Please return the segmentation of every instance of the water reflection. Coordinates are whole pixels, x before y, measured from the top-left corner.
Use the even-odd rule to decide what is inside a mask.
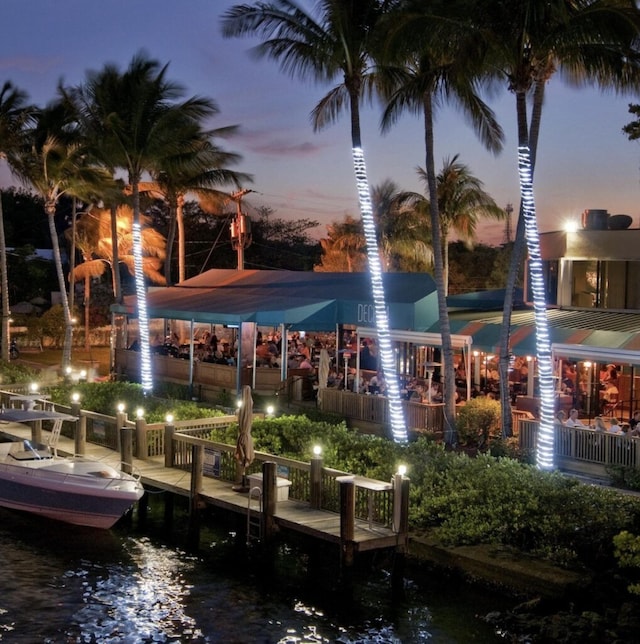
[[[164,642],[297,644],[302,643],[335,642],[342,644],[456,643],[500,641],[488,626],[473,616],[499,607],[487,594],[471,593],[457,583],[414,577],[406,581],[402,594],[393,593],[385,566],[371,566],[348,579],[340,577],[334,552],[307,551],[303,544],[280,546],[272,563],[266,563],[253,552],[238,548],[228,526],[213,523],[203,534],[201,553],[195,556],[148,530],[143,536],[128,528],[108,532],[77,529],[0,510],[0,548],[3,554],[3,591],[0,595],[0,642],[92,643],[97,642],[131,643]]]

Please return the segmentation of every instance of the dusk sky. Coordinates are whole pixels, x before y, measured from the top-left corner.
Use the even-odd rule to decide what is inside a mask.
[[[99,70],[107,63],[114,63],[124,70],[134,54],[142,50],[162,64],[169,63],[168,78],[184,85],[187,97],[196,94],[213,98],[221,110],[210,126],[240,125],[239,136],[220,142],[225,149],[240,153],[244,159],[238,169],[254,175],[254,183],[246,186],[256,192],[245,197],[247,206],[271,206],[279,217],[314,219],[322,224],[312,235],[325,236],[327,223],[341,219],[346,214],[359,215],[352,165],[348,114],[320,133],[313,133],[308,114],[330,88],[307,84],[283,74],[275,62],[251,59],[247,52],[255,40],[221,38],[220,15],[237,2],[225,0],[1,0],[0,81],[9,80],[29,94],[31,101],[42,106],[53,97],[59,80],[71,86],[83,82],[87,70]],[[566,219],[578,219],[585,208],[605,208],[612,214],[625,213],[633,216],[633,227],[640,227],[640,145],[628,141],[620,129],[631,120],[627,104],[640,101],[640,97],[602,95],[592,89],[574,90],[553,79],[548,88],[536,171],[535,196],[541,231],[558,230]],[[496,158],[484,150],[460,115],[445,105],[438,114],[436,125],[436,169],[441,169],[444,159],[459,154],[500,206],[512,203],[517,211],[519,193],[516,164],[515,99],[505,90],[490,101],[506,133],[505,150]],[[376,105],[363,111],[363,141],[370,182],[374,185],[391,178],[401,189],[425,192],[415,169],[425,165],[424,140],[421,119],[407,115],[384,137],[379,132],[380,107]],[[495,244],[502,242],[504,225],[488,222],[481,224],[480,240]],[[2,186],[12,181],[4,168],[0,178]]]

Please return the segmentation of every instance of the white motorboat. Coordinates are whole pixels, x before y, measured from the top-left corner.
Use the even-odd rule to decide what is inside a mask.
[[[31,441],[17,438],[0,431],[0,506],[31,513],[72,524],[107,529],[111,527],[142,497],[144,490],[138,478],[99,461],[80,456],[68,457],[58,456],[54,446],[34,445]],[[13,414],[24,416],[26,410],[6,410],[0,418],[14,421]],[[35,421],[38,414],[34,411],[29,418],[21,418],[20,422]],[[50,418],[55,412],[40,412]]]

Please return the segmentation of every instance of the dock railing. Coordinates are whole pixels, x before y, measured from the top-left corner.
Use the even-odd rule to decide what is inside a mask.
[[[183,429],[174,433],[173,440],[173,467],[191,471],[193,448],[194,444],[204,451],[203,466],[203,475],[238,484],[238,473],[234,446],[209,440],[201,429]],[[385,526],[391,527],[393,519],[393,493],[391,484],[355,476],[354,480],[356,491],[356,518]],[[289,499],[311,503],[313,495],[310,463],[256,451],[253,463],[246,469],[246,476],[262,472],[262,464],[268,461],[276,464],[278,475],[290,480]],[[318,508],[338,513],[340,509],[340,493],[338,477],[351,476],[349,473],[321,466],[321,487],[319,492],[320,504]]]

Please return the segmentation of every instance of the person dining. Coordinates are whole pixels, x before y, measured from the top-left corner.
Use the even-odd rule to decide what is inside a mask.
[[[602,417],[600,416],[596,416],[594,420],[594,430],[597,432],[606,432],[607,428]]]
[[[384,380],[383,375],[381,371],[377,371],[375,375],[371,377],[368,383],[368,389],[369,393],[373,394],[384,393],[386,389],[386,384]]]
[[[630,434],[632,436],[640,436],[640,410],[635,410],[629,422]]]
[[[617,418],[613,417],[612,417],[609,422],[610,422],[610,426],[608,430],[609,433],[616,434],[620,435],[625,433],[620,424]]]
[[[586,425],[579,420],[578,415],[579,417],[579,411],[574,408],[570,410],[569,417],[565,423],[565,426],[570,427],[586,428]]]

